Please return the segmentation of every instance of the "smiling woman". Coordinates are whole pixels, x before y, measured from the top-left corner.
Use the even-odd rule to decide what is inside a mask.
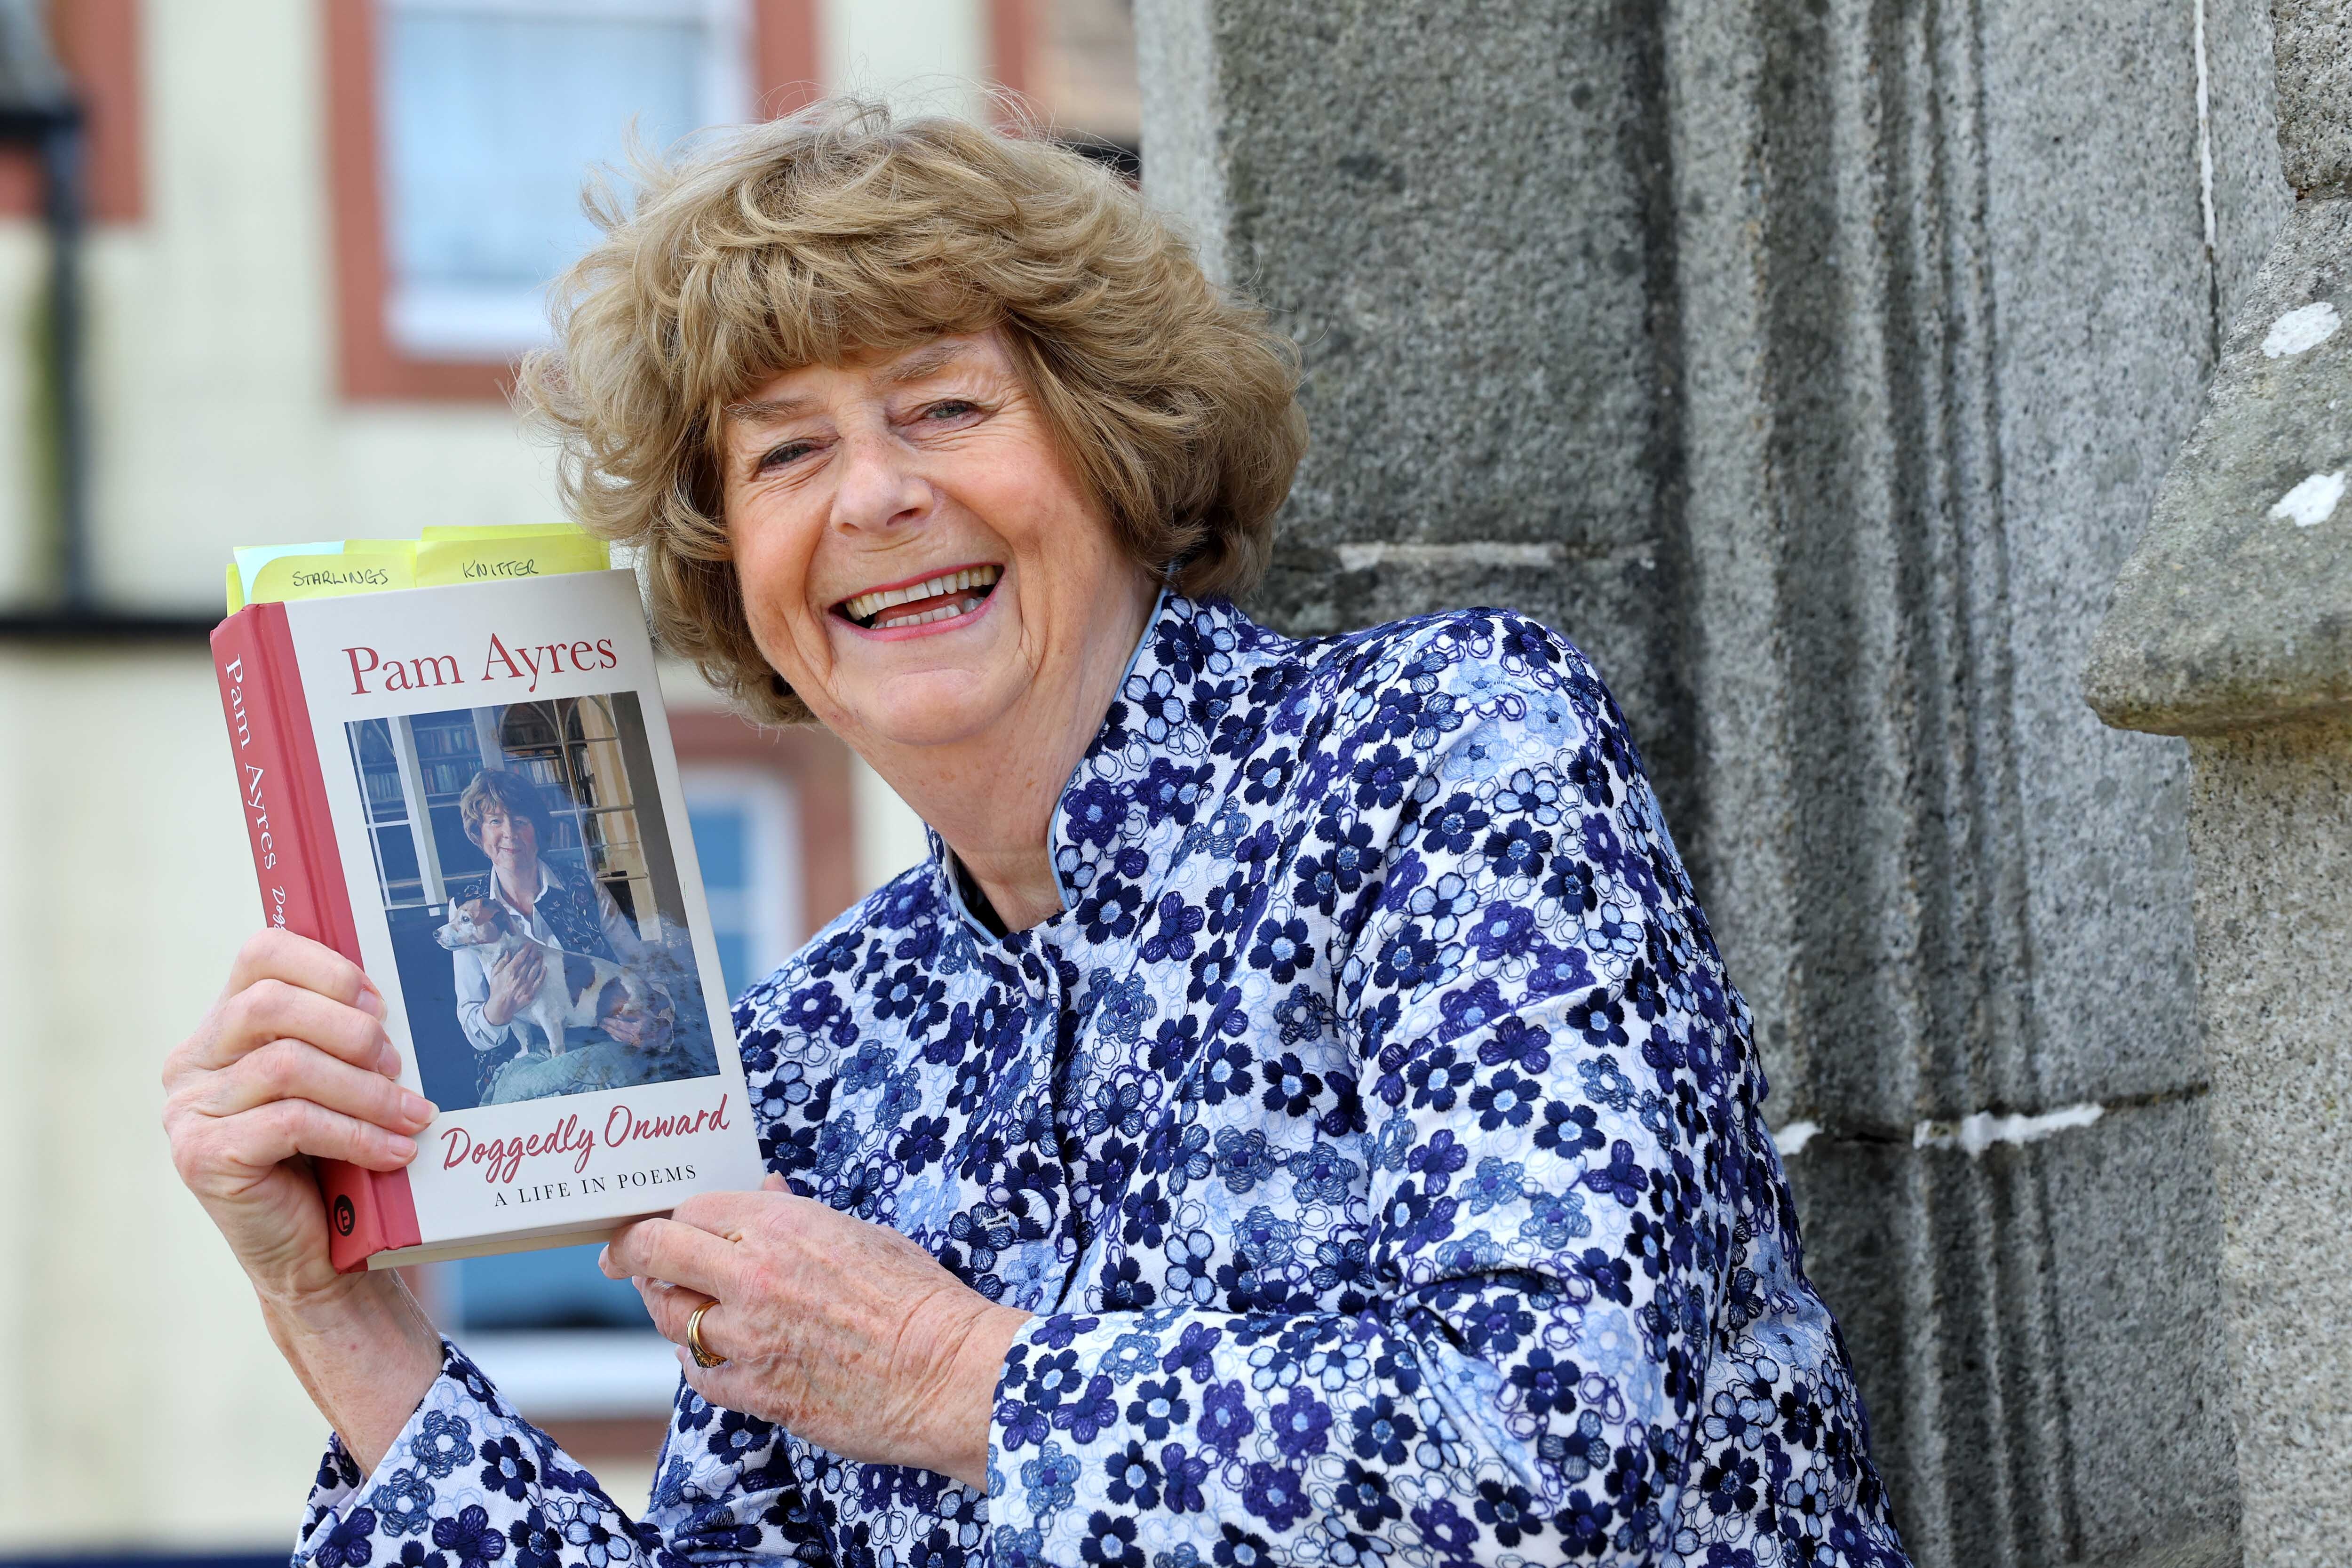
[[[395,1166],[410,1157],[366,979],[322,948],[258,938],[167,1074],[179,1164],[252,1276],[274,1334],[335,1428],[301,1537],[320,1568],[500,1556],[534,1567],[630,1560],[1210,1568],[1572,1562],[1900,1564],[1838,1331],[1805,1278],[1749,1032],[1615,705],[1578,651],[1509,613],[1474,609],[1312,642],[1255,626],[1229,600],[1254,580],[1303,441],[1293,354],[1253,310],[1219,293],[1134,193],[1070,153],[961,124],[826,103],[658,169],[568,281],[559,350],[526,365],[524,391],[565,443],[568,493],[591,527],[636,545],[662,635],[763,718],[824,723],[862,754],[931,826],[931,852],[743,993],[734,1016],[770,1177],[763,1192],[702,1195],[615,1236],[604,1258],[678,1347],[685,1383],[648,1511],[635,1522],[427,1322],[394,1278],[333,1276],[302,1153]]]

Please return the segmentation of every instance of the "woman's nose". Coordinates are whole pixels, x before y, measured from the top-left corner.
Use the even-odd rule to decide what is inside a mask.
[[[833,501],[833,522],[838,527],[858,530],[886,530],[919,520],[929,511],[934,495],[929,483],[916,471],[903,445],[881,433],[858,432],[845,439],[840,479]]]

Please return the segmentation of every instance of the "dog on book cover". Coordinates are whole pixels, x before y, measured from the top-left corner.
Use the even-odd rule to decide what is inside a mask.
[[[668,845],[643,831],[637,806],[656,787],[631,692],[360,721],[349,725],[353,763],[372,800],[399,801],[407,843],[382,844],[392,829],[377,825],[379,879],[413,1045],[427,1096],[446,1110],[509,1103],[714,1075],[719,1070]],[[416,759],[404,773],[395,760],[404,752]]]

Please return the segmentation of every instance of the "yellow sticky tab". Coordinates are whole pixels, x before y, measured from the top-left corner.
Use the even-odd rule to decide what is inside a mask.
[[[606,543],[575,531],[531,533],[509,531],[494,538],[433,537],[428,529],[428,537],[416,546],[415,584],[420,586],[497,582],[608,569],[610,563]]]
[[[330,597],[406,588],[415,585],[413,564],[404,553],[347,552],[278,556],[263,563],[253,574],[249,603],[260,603]]]
[[[240,572],[233,561],[226,566],[226,613],[233,616],[244,607],[246,603]]]
[[[344,548],[341,541],[321,541],[289,544],[236,547],[233,558],[239,573],[242,599],[247,603],[257,602],[255,588],[256,575],[271,561],[288,556],[341,554]]]

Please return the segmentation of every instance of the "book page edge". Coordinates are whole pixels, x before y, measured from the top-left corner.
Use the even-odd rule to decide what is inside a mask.
[[[376,1270],[607,1240],[619,1229],[640,1219],[656,1217],[669,1211],[663,1210],[584,1225],[568,1225],[499,1234],[495,1237],[432,1243],[382,1250],[369,1256],[367,1268]]]

